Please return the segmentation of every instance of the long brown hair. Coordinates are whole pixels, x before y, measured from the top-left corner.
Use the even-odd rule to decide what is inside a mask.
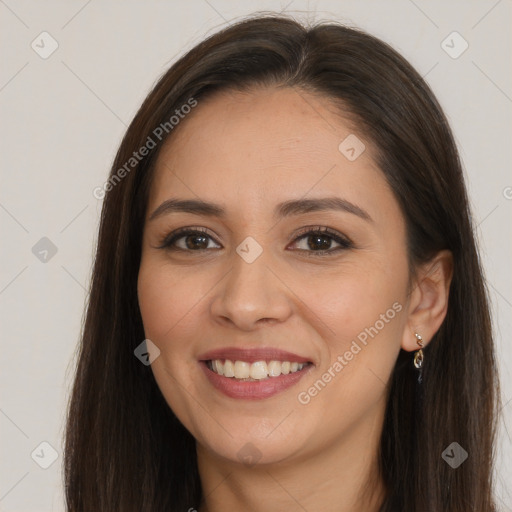
[[[498,383],[487,294],[476,246],[462,168],[450,127],[430,88],[409,63],[387,44],[362,31],[335,23],[320,23],[308,28],[293,20],[277,15],[259,15],[234,24],[206,39],[177,61],[160,79],[142,105],[125,134],[112,167],[103,206],[88,305],[79,348],[76,376],[69,405],[65,444],[64,470],[66,503],[70,512],[95,511],[180,512],[199,505],[202,495],[197,466],[194,437],[179,422],[163,398],[150,369],[134,357],[134,349],[145,339],[137,298],[137,281],[148,192],[159,149],[177,128],[169,120],[184,105],[199,102],[216,91],[229,89],[246,90],[256,86],[284,86],[312,92],[335,102],[345,119],[350,119],[377,149],[377,162],[394,193],[406,220],[408,253],[411,270],[430,259],[438,250],[447,249],[453,253],[454,267],[446,319],[426,349],[422,385],[417,385],[410,353],[401,351],[389,383],[389,399],[381,438],[380,469],[388,494],[380,510],[418,512],[489,512],[495,510],[492,494],[493,448],[496,430]],[[470,455],[456,470],[443,460],[442,452],[455,441]],[[134,163],[133,153],[143,146],[155,146]]]

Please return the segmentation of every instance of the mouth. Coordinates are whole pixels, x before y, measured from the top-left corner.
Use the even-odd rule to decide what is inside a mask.
[[[209,382],[219,391],[231,398],[253,400],[271,397],[289,388],[295,384],[314,367],[314,363],[306,358],[292,353],[274,349],[247,349],[229,348],[209,352],[200,356],[199,362]]]

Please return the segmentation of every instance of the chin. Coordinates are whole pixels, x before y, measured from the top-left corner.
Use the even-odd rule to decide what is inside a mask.
[[[238,438],[207,440],[200,443],[206,451],[210,452],[210,457],[222,459],[230,463],[239,464],[247,467],[278,464],[283,463],[292,458],[298,450],[298,446],[291,446],[289,441],[287,444],[272,442],[268,439],[252,438],[249,435]]]

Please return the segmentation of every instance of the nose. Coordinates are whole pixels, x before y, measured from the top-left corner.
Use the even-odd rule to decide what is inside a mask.
[[[244,331],[249,331],[255,329],[264,324],[284,322],[292,313],[292,303],[289,291],[275,268],[271,268],[263,255],[250,264],[245,261],[234,252],[231,269],[221,281],[216,289],[216,294],[211,303],[210,310],[216,322],[226,326],[235,327]]]

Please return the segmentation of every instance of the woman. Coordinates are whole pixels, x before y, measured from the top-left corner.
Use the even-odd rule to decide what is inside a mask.
[[[249,510],[485,512],[495,510],[492,495],[492,453],[496,422],[497,381],[488,302],[475,244],[461,165],[448,123],[432,92],[414,69],[387,44],[361,31],[332,23],[306,28],[285,17],[263,16],[240,22],[210,37],[181,58],[158,82],[129,126],[107,181],[92,286],[68,416],[65,461],[66,498],[69,511],[193,511]]]

